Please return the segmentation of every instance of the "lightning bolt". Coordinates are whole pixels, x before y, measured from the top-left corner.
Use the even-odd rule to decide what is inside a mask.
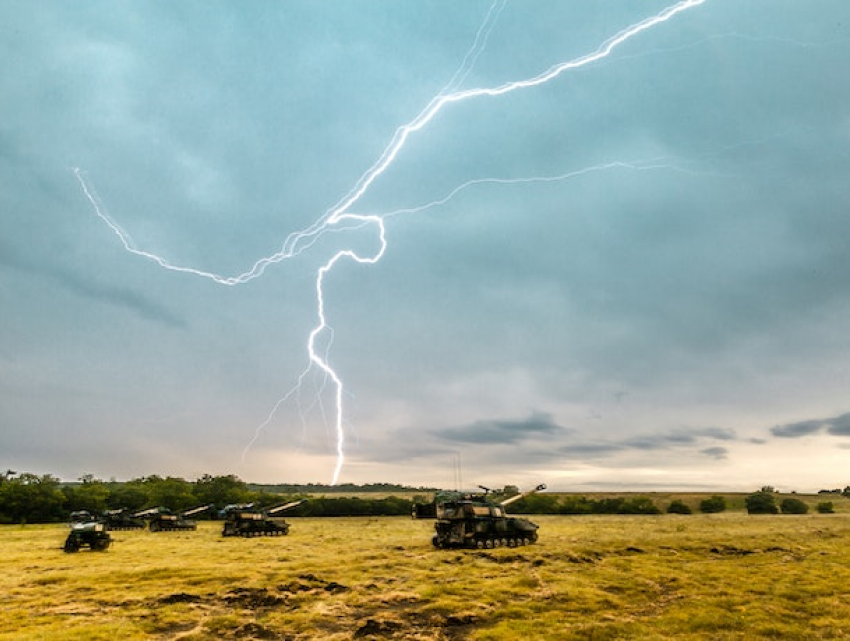
[[[421,211],[445,202],[460,191],[473,185],[491,182],[503,183],[560,180],[588,171],[623,166],[634,168],[650,168],[626,163],[612,163],[548,178],[502,179],[482,179],[462,184],[444,198],[419,207],[383,214],[362,215],[351,213],[352,207],[364,196],[371,186],[392,164],[411,136],[424,129],[441,110],[450,105],[479,98],[494,98],[514,92],[539,86],[554,80],[566,72],[590,65],[607,57],[623,43],[683,12],[703,4],[706,0],[682,0],[645,19],[626,28],[605,41],[594,52],[555,65],[533,77],[504,83],[498,86],[459,90],[453,89],[462,83],[485,47],[489,35],[505,4],[505,0],[494,0],[474,42],[454,76],[442,91],[434,97],[414,119],[398,128],[378,158],[359,178],[349,192],[306,228],[288,235],[277,252],[257,260],[249,269],[235,276],[225,276],[173,263],[153,253],[137,248],[129,234],[113,220],[81,169],[73,170],[85,196],[98,216],[118,238],[127,252],[154,262],[165,269],[209,279],[221,285],[234,286],[243,284],[263,275],[267,267],[298,255],[307,250],[325,234],[346,229],[375,226],[380,242],[378,250],[369,255],[362,255],[351,249],[340,250],[318,269],[316,280],[317,324],[310,333],[307,344],[309,359],[307,370],[299,377],[297,390],[310,368],[315,365],[333,386],[335,403],[336,462],[332,483],[337,484],[345,459],[344,409],[343,404],[344,388],[342,380],[328,362],[327,351],[321,355],[315,345],[324,334],[333,335],[326,318],[323,286],[325,278],[339,261],[346,259],[362,264],[374,264],[381,260],[387,246],[384,220],[387,216]],[[279,401],[255,435],[269,422],[281,404],[293,394],[294,389]]]

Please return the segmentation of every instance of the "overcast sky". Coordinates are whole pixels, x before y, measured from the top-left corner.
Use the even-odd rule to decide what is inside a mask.
[[[850,485],[850,54],[850,4],[844,0],[706,0],[630,37],[603,56],[532,87],[445,103],[408,138],[345,213],[379,216],[385,226],[386,251],[375,265],[341,259],[322,281],[327,321],[316,345],[343,382],[345,453],[340,482],[390,481],[441,487],[546,483],[554,489],[777,489],[807,491]],[[233,287],[155,262],[232,278],[281,249],[288,235],[310,228],[359,185],[402,127],[414,121],[435,97],[535,78],[559,64],[593,54],[619,33],[665,9],[665,1],[548,2],[431,0],[422,2],[0,1],[0,430],[0,467],[74,479],[85,473],[122,480],[144,475],[234,474],[252,482],[330,482],[337,462],[333,381],[308,360],[307,339],[318,322],[316,271],[340,250],[372,257],[381,248],[377,225],[335,224],[253,279]]]

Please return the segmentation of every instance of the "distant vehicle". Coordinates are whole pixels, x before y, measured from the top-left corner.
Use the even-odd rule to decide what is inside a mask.
[[[149,528],[150,532],[197,530],[197,522],[186,518],[211,509],[212,505],[204,505],[176,514],[167,508],[159,507],[149,509],[135,514],[135,517],[149,519]]]
[[[290,526],[283,518],[273,518],[273,515],[286,511],[304,503],[306,499],[295,501],[266,510],[255,509],[253,504],[246,504],[227,506],[221,513],[225,521],[222,532],[222,537],[239,536],[245,537],[266,536],[280,536],[288,534]]]
[[[89,511],[76,511],[71,513],[70,532],[65,541],[63,549],[67,553],[77,552],[83,546],[87,546],[94,551],[104,551],[108,549],[112,540],[106,529],[104,522],[95,518]]]
[[[505,510],[507,506],[529,495],[547,488],[542,483],[532,490],[513,496],[500,502],[493,501],[489,496],[490,490],[479,485],[484,493],[442,492],[436,493],[432,508],[429,503],[414,506],[413,514],[414,518],[436,518],[435,533],[432,539],[433,545],[438,548],[491,548],[501,546],[512,547],[534,543],[538,538],[538,525],[525,518],[507,516]]]
[[[103,516],[107,530],[111,531],[120,530],[126,530],[143,529],[146,525],[145,521],[141,518],[131,513],[128,508],[122,508],[104,511]]]

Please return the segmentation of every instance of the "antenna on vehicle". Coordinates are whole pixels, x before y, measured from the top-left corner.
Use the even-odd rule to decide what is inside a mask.
[[[455,483],[455,491],[462,491],[462,475],[461,454],[459,451],[455,451],[454,479]]]

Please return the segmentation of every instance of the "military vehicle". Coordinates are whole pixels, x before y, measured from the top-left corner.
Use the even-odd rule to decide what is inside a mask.
[[[131,513],[127,508],[119,508],[121,509],[106,510],[103,514],[107,530],[113,531],[118,530],[125,530],[144,529],[146,525],[145,521],[136,515]]]
[[[436,515],[435,533],[432,539],[433,545],[438,548],[491,548],[501,546],[512,547],[534,543],[538,537],[538,525],[525,518],[507,516],[505,510],[507,506],[531,494],[546,489],[546,485],[542,484],[532,490],[519,494],[498,502],[492,500],[489,495],[491,490],[482,486],[483,493],[439,492],[435,495],[433,510],[426,506],[415,506],[413,516],[419,518],[429,518],[431,511]]]
[[[64,543],[64,551],[68,553],[77,552],[83,546],[87,546],[94,551],[104,551],[108,548],[112,541],[104,523],[96,518],[89,511],[77,511],[71,513],[70,532]]]
[[[197,522],[186,518],[210,509],[212,505],[205,505],[176,514],[166,508],[161,507],[151,508],[133,515],[139,518],[145,518],[149,519],[149,528],[150,532],[170,531],[193,530],[197,530]]]
[[[222,532],[222,537],[237,536],[247,537],[262,536],[276,536],[287,535],[290,525],[283,519],[272,516],[293,508],[305,502],[305,498],[265,510],[254,509],[253,504],[247,504],[227,506],[221,513],[225,520]]]

